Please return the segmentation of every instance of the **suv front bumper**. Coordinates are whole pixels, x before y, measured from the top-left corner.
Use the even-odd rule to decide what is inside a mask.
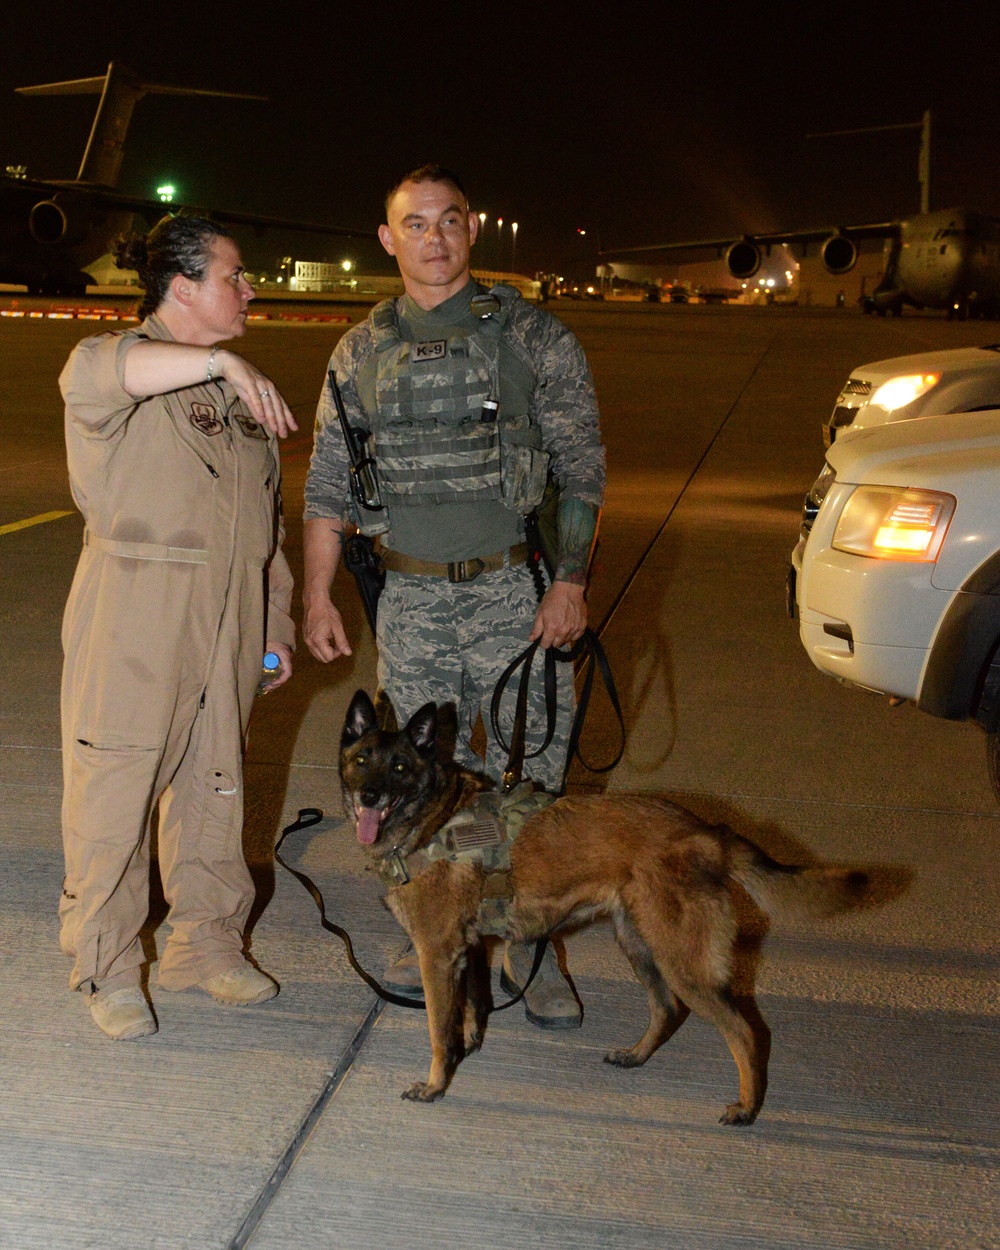
[[[808,541],[800,541],[791,558],[802,644],[814,665],[829,676],[878,692],[911,699],[918,698],[927,660],[941,620],[953,595],[936,589],[931,582],[932,564],[872,559],[841,552],[823,545],[821,535],[814,533]]]

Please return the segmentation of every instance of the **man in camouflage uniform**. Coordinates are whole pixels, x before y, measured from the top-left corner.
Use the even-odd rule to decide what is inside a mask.
[[[439,167],[426,166],[407,174],[388,195],[380,240],[399,265],[406,295],[382,304],[341,339],[331,358],[350,423],[372,433],[384,512],[360,511],[348,493],[349,459],[329,388],[323,389],[317,413],[315,446],[306,487],[304,635],[311,652],[324,663],[352,652],[340,616],[329,595],[341,554],[346,522],[378,536],[388,578],[377,610],[378,677],[402,722],[427,701],[454,702],[458,712],[457,761],[482,770],[470,738],[481,711],[487,724],[489,704],[498,676],[532,639],[543,647],[572,645],[586,628],[585,580],[604,491],[604,456],[593,384],[581,345],[567,327],[505,286],[487,293],[470,276],[470,251],[479,223],[456,176]],[[555,575],[539,601],[525,539],[525,515],[539,502],[548,471],[560,488]],[[527,1017],[545,1028],[577,1027],[579,1009],[550,952],[526,998]],[[525,775],[553,792],[561,789],[574,704],[571,665],[559,664],[558,728],[547,750],[526,761]],[[541,745],[546,718],[540,678],[529,705],[527,752]],[[511,947],[504,962],[505,984],[517,984],[530,967],[530,948]],[[488,732],[485,771],[499,781],[507,755]],[[420,989],[416,964],[395,967],[387,983]],[[501,708],[501,726],[509,743],[514,701],[512,689]]]

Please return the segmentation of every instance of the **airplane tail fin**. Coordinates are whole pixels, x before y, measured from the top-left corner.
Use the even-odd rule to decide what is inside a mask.
[[[187,88],[147,82],[125,66],[111,62],[105,75],[26,87],[16,88],[18,94],[29,96],[94,94],[101,96],[88,142],[77,177],[78,181],[109,187],[115,187],[124,152],[124,142],[134,106],[144,95],[151,94],[263,100],[267,97],[250,94]]]

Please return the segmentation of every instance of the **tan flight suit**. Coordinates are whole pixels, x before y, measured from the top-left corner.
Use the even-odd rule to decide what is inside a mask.
[[[282,547],[276,439],[247,415],[231,385],[217,381],[138,401],[123,389],[125,353],[139,338],[171,339],[155,315],[136,330],[84,339],[73,351],[59,379],[66,406],[66,434],[71,490],[86,522],[84,544],[64,616],[62,707],[64,780],[63,823],[66,876],[61,904],[61,945],[75,959],[70,987],[135,984],[145,958],[138,935],[149,911],[150,821],[159,808],[158,857],[171,930],[160,960],[160,985],[180,990],[242,963],[243,931],[254,893],[242,850],[243,748],[266,642],[295,642],[290,616],[291,578]]]

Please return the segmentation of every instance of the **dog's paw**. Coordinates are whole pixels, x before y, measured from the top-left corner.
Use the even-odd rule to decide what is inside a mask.
[[[721,1124],[729,1126],[744,1127],[753,1123],[757,1115],[757,1109],[748,1109],[739,1103],[729,1105],[720,1120]]]
[[[408,1089],[403,1092],[401,1096],[403,1100],[423,1102],[432,1102],[442,1097],[446,1090],[442,1087],[436,1087],[424,1082],[416,1082]]]
[[[633,1050],[624,1048],[615,1048],[607,1052],[604,1057],[604,1062],[622,1068],[634,1068],[642,1065],[644,1061],[635,1054]]]
[[[478,1029],[465,1037],[463,1042],[464,1056],[468,1056],[477,1052],[481,1049],[484,1039],[484,1035],[483,1031]]]

